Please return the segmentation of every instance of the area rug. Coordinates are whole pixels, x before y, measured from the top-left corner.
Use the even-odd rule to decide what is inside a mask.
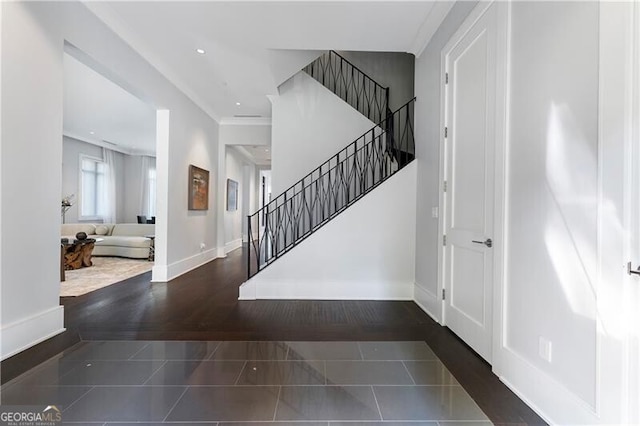
[[[110,257],[92,257],[93,266],[72,270],[65,271],[65,275],[66,281],[61,282],[60,297],[75,296],[79,296],[147,272],[152,269],[153,263],[146,260],[129,259]]]

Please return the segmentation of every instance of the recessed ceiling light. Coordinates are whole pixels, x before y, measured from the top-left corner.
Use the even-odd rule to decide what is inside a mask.
[[[242,104],[240,102],[236,102],[236,106],[240,106]]]
[[[204,54],[207,52],[204,49],[198,48],[197,47],[196,52],[200,54]]]

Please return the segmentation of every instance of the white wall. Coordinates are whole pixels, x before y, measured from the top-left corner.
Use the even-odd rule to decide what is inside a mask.
[[[265,124],[264,120],[238,119],[225,119],[224,123],[219,126],[219,142],[218,177],[219,175],[217,204],[218,218],[217,222],[218,234],[218,256],[223,257],[229,251],[238,246],[241,237],[234,237],[228,224],[226,206],[227,152],[232,149],[237,161],[244,161],[245,166],[249,168],[248,175],[255,175],[258,166],[246,156],[240,154],[233,146],[249,145],[254,146],[258,145],[269,146],[271,142],[271,123]],[[244,208],[237,211],[240,216],[237,220],[241,221],[240,229],[243,237],[246,233],[246,215],[255,212],[257,196],[255,183],[245,183],[244,176],[242,180],[235,179],[241,186],[249,188],[250,197],[245,190],[239,194],[245,198],[249,196],[249,206],[246,205],[246,199],[239,204]],[[231,241],[235,241],[234,245],[230,245]]]
[[[438,219],[432,217],[432,208],[439,206],[439,169],[440,147],[439,139],[440,129],[440,55],[442,49],[470,12],[475,6],[476,2],[457,2],[451,10],[421,55],[416,58],[415,80],[416,101],[414,113],[416,149],[416,155],[418,159],[416,240],[416,289],[415,294],[416,302],[436,318],[441,318],[442,305],[440,297],[436,296],[438,286],[437,279],[437,262],[440,243],[438,236]]]
[[[227,210],[226,203],[226,194],[225,197],[225,211],[224,215],[225,227],[225,252],[228,252],[241,246],[242,242],[243,214],[243,204],[245,200],[244,194],[248,189],[244,179],[244,166],[246,161],[233,147],[228,146],[226,150],[226,166],[225,195],[226,193],[226,179],[232,179],[238,183],[238,188],[237,209],[233,211]]]
[[[619,257],[613,258],[608,253],[620,251],[618,247],[598,245],[620,238],[620,217],[624,214],[618,199],[623,183],[619,175],[625,161],[620,142],[599,144],[599,99],[607,95],[608,88],[599,86],[599,46],[624,56],[622,45],[600,45],[599,30],[604,26],[598,8],[611,7],[589,2],[512,2],[511,6],[510,81],[508,111],[506,229],[504,287],[498,290],[495,319],[502,321],[502,327],[496,324],[493,360],[494,372],[529,405],[552,424],[621,423],[629,402],[620,398],[625,377],[612,374],[622,371],[623,350],[619,333],[628,328],[613,313],[611,297],[621,296],[609,290],[621,280],[623,260]],[[439,205],[439,149],[440,51],[474,5],[466,3],[457,3],[416,63],[416,119],[417,153],[419,158],[417,216],[416,300],[437,319],[441,318],[441,303],[434,297],[437,286],[436,261],[439,245],[436,219],[430,219],[432,207]],[[539,354],[539,337],[552,341],[552,360],[547,363]],[[605,222],[599,242],[598,215],[600,211],[617,224]],[[618,277],[608,285],[603,285],[599,274]],[[608,191],[617,198],[598,203],[598,194],[608,196]],[[608,27],[623,30],[622,21],[606,23]],[[621,132],[622,119],[612,125],[614,133]],[[607,81],[619,81],[625,73],[620,72]],[[599,164],[608,164],[608,174],[603,175]]]
[[[220,143],[227,145],[271,145],[271,124],[247,124],[223,123],[220,125],[219,136]]]
[[[554,378],[590,405],[595,403],[595,302],[597,233],[598,119],[598,3],[577,2],[573,3],[515,3],[512,8],[510,133],[509,137],[508,248],[508,262],[506,302],[506,346],[516,354]],[[553,363],[547,363],[538,354],[539,336],[549,339],[553,345]],[[522,274],[523,270],[535,271],[535,274]]]
[[[248,242],[248,224],[247,217],[250,215],[255,213],[258,208],[258,202],[259,196],[258,192],[259,184],[258,168],[256,165],[247,163],[243,165],[243,176],[242,185],[244,189],[241,195],[243,199],[242,204],[242,213],[241,217],[242,227],[242,237],[244,242]]]
[[[394,299],[411,300],[413,296],[415,252],[415,236],[414,231],[415,217],[416,163],[413,162],[374,190],[355,203],[257,275],[242,285],[240,291],[240,299],[335,299],[390,300]]]
[[[2,3],[2,7],[2,159],[2,256],[2,343],[1,354],[4,358],[63,330],[63,310],[59,303],[59,236],[62,171],[63,48],[65,39],[110,73],[109,78],[140,98],[170,112],[169,134],[164,146],[158,146],[159,164],[166,166],[158,171],[159,206],[164,206],[156,225],[156,263],[153,274],[155,280],[166,280],[215,257],[216,250],[200,252],[200,242],[207,242],[209,247],[216,247],[216,214],[214,210],[196,213],[187,211],[187,166],[192,163],[212,171],[217,163],[218,124],[208,116],[79,3]],[[217,177],[212,173],[210,198],[216,200]],[[25,229],[39,237],[39,245],[23,238]],[[31,259],[38,259],[38,267],[34,269]]]
[[[274,198],[370,129],[376,125],[304,72],[300,72],[280,86],[280,95],[272,97],[272,189]]]

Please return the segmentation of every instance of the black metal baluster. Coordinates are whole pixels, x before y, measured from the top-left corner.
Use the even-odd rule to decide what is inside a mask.
[[[415,157],[415,147],[413,123],[414,98],[394,113],[386,110],[388,103],[388,90],[382,92],[374,87],[378,94],[374,98],[375,114],[385,113],[384,119],[378,124],[321,165],[255,213],[247,217],[247,228],[249,236],[249,252],[247,256],[247,273],[249,277],[253,276],[357,200],[412,161]],[[264,229],[261,236],[259,231],[257,240],[253,239],[254,219],[260,232],[260,217],[264,218]],[[397,166],[395,170],[389,168],[388,162],[395,155]],[[360,92],[356,99],[365,99],[370,93]],[[307,68],[317,74],[320,66],[315,64],[315,69]],[[381,111],[379,107],[380,98],[385,110]],[[252,263],[255,257],[255,271]],[[326,75],[326,67],[321,75]],[[351,66],[346,62],[344,66]]]

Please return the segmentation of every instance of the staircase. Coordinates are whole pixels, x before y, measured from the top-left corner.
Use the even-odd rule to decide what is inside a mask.
[[[378,124],[334,155],[248,218],[248,232],[250,236],[248,262],[248,278],[252,277],[290,250],[358,200],[410,163],[415,157],[413,122],[414,98],[392,113],[389,107],[389,89],[380,85],[355,66],[334,51],[329,51],[308,65],[303,70],[370,120]]]

